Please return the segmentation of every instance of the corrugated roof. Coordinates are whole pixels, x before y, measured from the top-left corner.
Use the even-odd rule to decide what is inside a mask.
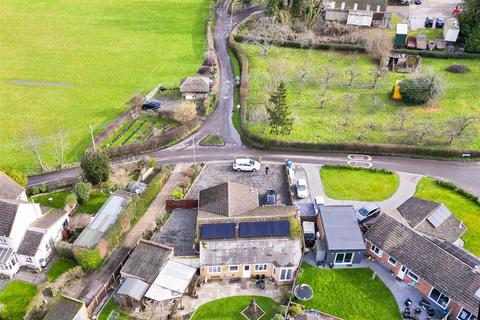
[[[328,250],[365,250],[365,245],[355,214],[353,206],[320,206],[320,215],[324,230]]]
[[[4,199],[15,200],[24,192],[24,188],[17,183],[4,173],[0,170],[0,199]]]
[[[127,277],[117,292],[117,294],[122,295],[127,295],[136,300],[139,301],[142,299],[145,293],[148,289],[149,288],[149,284],[148,284],[143,281],[139,279]]]

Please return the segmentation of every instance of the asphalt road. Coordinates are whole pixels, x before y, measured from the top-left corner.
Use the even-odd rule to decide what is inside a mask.
[[[409,26],[411,30],[422,29],[424,28],[424,24],[426,16],[435,18],[442,17],[448,18],[453,16],[452,14],[454,7],[462,1],[458,0],[422,0],[422,4],[418,5],[414,5],[414,0],[410,0],[410,5],[406,6],[404,5],[388,6],[388,10],[395,13],[399,14],[403,18],[407,19]]]
[[[200,129],[190,138],[169,148],[146,153],[145,155],[157,159],[158,164],[209,161],[230,161],[237,157],[253,157],[272,162],[283,162],[288,159],[298,163],[325,164],[347,164],[366,167],[384,168],[395,171],[412,173],[447,179],[479,196],[480,194],[480,162],[464,162],[406,158],[400,157],[351,155],[340,153],[317,153],[264,150],[259,150],[242,146],[241,140],[232,123],[231,116],[233,105],[233,70],[227,48],[227,37],[232,28],[249,15],[255,12],[256,8],[231,17],[227,11],[229,0],[225,0],[218,8],[215,32],[215,45],[218,55],[221,85],[219,92],[218,106],[213,114],[209,116]],[[67,178],[77,177],[81,175],[79,167],[65,170],[29,177],[28,186],[45,184]],[[198,143],[202,137],[211,132],[219,131],[226,143],[225,147],[199,147]],[[138,160],[138,158],[132,157],[128,159],[118,159],[114,162],[125,162]]]

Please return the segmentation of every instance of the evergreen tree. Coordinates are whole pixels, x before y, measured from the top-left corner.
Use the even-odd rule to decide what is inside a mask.
[[[107,182],[109,177],[110,171],[110,160],[107,153],[104,151],[99,151],[97,152],[87,152],[81,161],[81,166],[85,179],[93,184],[97,184],[101,182]]]
[[[292,130],[293,120],[291,116],[291,112],[287,104],[286,97],[287,94],[285,82],[281,81],[276,91],[271,94],[269,99],[270,105],[266,107],[270,123],[270,132],[276,135],[283,135],[290,134],[291,130]]]
[[[465,47],[467,51],[472,52],[480,52],[480,0],[465,0],[464,12],[460,14],[459,19],[461,32],[465,39]]]

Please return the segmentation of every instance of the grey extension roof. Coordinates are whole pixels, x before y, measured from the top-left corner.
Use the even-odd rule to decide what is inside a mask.
[[[10,236],[10,233],[14,223],[18,208],[18,206],[21,202],[16,200],[0,199],[0,235],[4,235],[8,237]]]
[[[91,249],[97,245],[109,229],[116,221],[119,215],[130,201],[130,194],[123,192],[122,193],[116,192],[110,196],[97,213],[93,219],[82,232],[74,242],[73,246]]]
[[[65,219],[68,214],[68,212],[62,209],[58,209],[49,207],[41,207],[41,210],[43,215],[31,225],[33,227],[47,230],[48,229],[59,220],[61,219]]]
[[[24,188],[17,183],[4,173],[0,170],[0,199],[3,199],[16,200],[24,190]]]
[[[184,80],[181,84],[180,87],[180,92],[183,93],[208,93],[210,89],[210,85],[209,80],[207,77],[197,76],[193,76],[195,77],[189,77]]]
[[[233,222],[249,221],[258,219],[265,220],[273,219],[274,218],[278,220],[283,220],[289,217],[294,213],[294,207],[290,206],[280,205],[269,205],[256,208],[252,210],[236,215],[232,217],[228,217],[200,210],[198,212],[198,223],[201,224],[217,221],[224,223]],[[278,219],[283,217],[284,219]]]
[[[208,241],[200,246],[200,265],[227,265],[244,264],[267,263],[271,263],[278,267],[298,267],[302,254],[301,244],[299,239],[271,239],[247,240],[217,241]]]
[[[43,320],[74,320],[76,316],[83,306],[85,304],[82,302],[68,297],[62,296],[55,302],[48,312]]]
[[[27,230],[23,239],[17,251],[18,254],[31,257],[35,256],[35,255],[42,240],[45,234],[45,233],[32,230]]]
[[[420,224],[423,221],[431,214],[441,206],[441,204],[436,202],[415,197],[411,197],[398,207],[397,209],[401,215],[405,218],[411,227],[414,228]]]
[[[364,250],[365,246],[364,242],[355,214],[353,206],[321,206],[319,214],[320,216],[325,234],[325,239],[328,250]]]
[[[148,289],[150,285],[139,279],[127,277],[117,292],[117,294],[122,295],[126,295],[138,301],[140,301],[143,297],[145,293]]]
[[[227,182],[199,191],[199,213],[202,211],[224,216],[229,217],[235,216],[241,214],[259,207],[258,190],[254,188],[233,182]]]
[[[470,311],[476,313],[478,309],[479,300],[475,298],[474,294],[480,287],[480,274],[472,271],[472,268],[435,244],[401,223],[386,215],[381,215],[365,235],[365,238],[401,263],[424,280]]]
[[[155,280],[160,271],[167,262],[173,251],[172,248],[161,244],[145,240],[141,240],[138,244],[121,270],[122,275],[128,277],[134,277],[142,280],[150,284]]]

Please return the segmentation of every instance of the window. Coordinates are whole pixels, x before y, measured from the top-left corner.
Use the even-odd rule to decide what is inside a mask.
[[[378,257],[382,257],[383,253],[383,251],[379,248],[375,246],[372,243],[371,247],[371,251],[375,253]]]
[[[477,316],[476,318],[472,313],[467,310],[463,308],[460,312],[457,317],[458,320],[477,320]]]
[[[447,306],[449,301],[449,297],[444,294],[435,288],[434,287],[430,293],[429,298],[438,305],[445,309]]]
[[[27,257],[26,260],[26,261],[32,263],[30,262],[34,262],[33,261],[31,257]]]
[[[389,257],[388,261],[391,265],[396,266],[397,262],[397,260],[393,259],[395,258]]]
[[[345,8],[345,2],[342,2],[341,5],[341,9],[344,10]]]
[[[287,269],[281,269],[280,276],[280,281],[287,281],[292,279],[293,271],[293,270],[289,268]]]
[[[209,274],[214,273],[220,273],[222,268],[220,267],[222,266],[209,266],[208,268],[208,272]]]
[[[407,275],[415,281],[418,282],[419,280],[419,279],[418,275],[417,275],[411,271],[409,270],[407,273]]]
[[[239,266],[237,265],[230,265],[229,267],[229,271],[232,272],[237,272],[239,270]]]
[[[380,12],[381,8],[381,6],[379,5],[377,5],[376,10],[376,12]]]
[[[353,10],[357,10],[358,8],[358,3],[355,3],[353,9]]]
[[[335,1],[331,1],[330,3],[330,7],[331,9],[335,9],[336,2]]]
[[[268,266],[266,265],[268,264],[256,264],[255,267],[255,271],[266,271]]]
[[[370,11],[371,6],[369,5],[371,4],[367,4],[366,6],[366,10],[369,11]]]
[[[348,264],[352,263],[353,259],[354,253],[350,252],[346,252],[344,253],[337,253],[335,257],[335,264]]]
[[[18,260],[16,256],[13,256],[11,262],[12,266],[15,266],[17,264]]]

